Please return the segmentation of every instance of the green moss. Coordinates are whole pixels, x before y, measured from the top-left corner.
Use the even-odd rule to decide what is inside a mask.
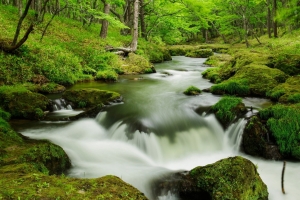
[[[196,182],[197,186],[200,190],[205,191],[209,193],[212,199],[219,200],[227,199],[234,200],[245,200],[254,199],[259,200],[268,199],[268,194],[267,187],[260,178],[256,168],[254,164],[250,161],[244,158],[240,157],[229,157],[231,158],[224,159],[212,164],[202,167],[197,167],[191,170],[189,174]]]
[[[250,91],[249,87],[247,83],[247,80],[243,79],[239,80],[231,80],[220,83],[212,86],[211,88],[211,92],[215,94],[228,94],[232,95],[245,96],[249,95]]]
[[[12,117],[19,118],[36,119],[40,119],[44,117],[44,112],[49,104],[49,99],[43,95],[42,94],[34,93],[21,86],[3,86],[1,87],[0,88],[0,103],[2,104],[2,108],[10,113]],[[34,102],[34,104],[31,103]]]
[[[105,104],[109,102],[115,101],[121,97],[119,93],[108,91],[89,88],[85,89],[78,89],[68,90],[63,93],[63,98],[73,103],[75,108],[80,107],[93,107],[99,105]]]
[[[300,87],[299,89],[300,81],[300,76],[294,76],[289,78],[288,78],[285,83],[280,84],[267,93],[267,96],[274,100],[278,100],[281,103],[299,103],[300,101]]]
[[[47,84],[43,84],[38,88],[38,92],[45,94],[56,93],[60,93],[66,90],[67,89],[63,86],[55,83],[45,83]]]
[[[272,60],[274,67],[290,75],[299,75],[300,73],[300,56],[296,54],[287,54],[284,52],[278,55]]]
[[[0,108],[0,118],[1,118],[7,121],[9,120],[11,116],[10,113],[9,113],[5,111]]]
[[[198,49],[190,51],[185,54],[186,57],[201,58],[208,58],[208,57],[213,55],[213,53],[212,49]]]
[[[201,92],[202,91],[198,88],[194,86],[191,86],[187,88],[184,92],[184,94],[189,95],[199,95]]]
[[[205,64],[215,67],[221,67],[228,63],[229,62],[231,62],[233,58],[231,55],[227,54],[216,54],[211,56],[205,61],[204,65]]]
[[[225,96],[219,102],[213,106],[212,105],[212,110],[215,114],[217,118],[223,125],[227,125],[230,122],[238,115],[246,111],[245,105],[242,103],[242,99],[240,98],[235,97]]]
[[[284,156],[288,157],[292,157],[300,160],[299,148],[300,146],[300,104],[291,105],[289,106],[279,104],[263,110],[258,113],[263,120],[267,120],[267,124],[268,128],[274,137],[279,147],[280,151]]]
[[[223,91],[224,93],[240,95],[241,96],[251,95],[258,96],[266,96],[266,93],[275,87],[279,84],[284,82],[289,77],[278,69],[273,69],[263,65],[251,64],[240,68],[235,74],[235,75],[226,81],[212,87],[212,91],[216,92]]]
[[[207,79],[208,79],[212,82],[214,83],[218,83],[221,82],[219,75],[220,68],[219,67],[215,67],[213,68],[209,68],[203,72],[202,71],[202,76]]]
[[[95,80],[111,81],[116,81],[118,79],[118,75],[115,71],[111,70],[105,70],[101,71],[98,71],[96,75]]]
[[[130,53],[128,57],[125,61],[124,66],[123,64],[122,68],[125,74],[135,74],[150,73],[150,70],[153,72],[151,69],[153,68],[152,64],[145,58],[143,56],[132,53]]]

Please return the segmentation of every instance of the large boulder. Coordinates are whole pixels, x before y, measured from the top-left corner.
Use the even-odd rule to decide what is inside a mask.
[[[41,94],[32,92],[24,88],[12,87],[2,87],[0,90],[0,104],[4,110],[10,113],[13,119],[14,118],[37,119],[41,119],[45,117],[45,115],[44,111],[48,110],[48,108],[50,104],[50,100],[45,96]]]
[[[250,64],[239,68],[236,73],[232,77],[227,80],[215,85],[211,87],[211,92],[215,94],[226,94],[242,96],[260,96],[265,97],[267,92],[271,90],[278,85],[285,82],[288,77],[285,73],[277,69],[268,68],[266,65]]]
[[[257,200],[264,200],[268,199],[268,192],[267,187],[261,179],[254,164],[250,161],[242,157],[237,156],[224,159],[212,164],[201,167],[202,166],[197,167],[186,173],[178,173],[169,177],[165,177],[158,185],[159,190],[170,190],[178,195],[181,200],[225,200],[223,199],[232,200],[246,200],[250,199]]]
[[[242,141],[242,145],[243,149],[246,153],[250,155],[263,157],[267,159],[279,160],[282,159],[282,155],[280,154],[279,149],[272,136],[269,132],[265,126],[257,116],[253,116],[247,123],[244,130]]]
[[[75,108],[90,108],[104,104],[108,104],[110,102],[119,102],[121,99],[121,95],[118,93],[110,91],[96,89],[90,88],[86,88],[84,89],[74,89],[65,91],[62,96],[65,100],[72,103],[72,107]]]

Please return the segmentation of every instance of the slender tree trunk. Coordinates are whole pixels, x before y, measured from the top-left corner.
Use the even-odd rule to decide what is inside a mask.
[[[147,40],[146,26],[145,19],[144,0],[140,0],[140,4],[141,6],[140,11],[140,15],[141,29],[141,33],[142,37],[146,39]]]
[[[20,32],[23,21],[27,15],[29,8],[33,0],[28,0],[27,4],[26,5],[25,9],[22,15],[19,20],[15,34],[13,41],[11,45],[11,46],[15,46],[17,42]]]
[[[244,37],[247,49],[249,46],[248,37],[248,33],[247,20],[245,15],[243,15],[243,23],[244,33]]]
[[[109,23],[108,21],[104,19],[103,21],[102,19],[102,24],[100,33],[100,37],[104,39],[107,37]],[[110,11],[110,6],[111,8],[110,4],[105,2],[104,7],[104,13],[108,15]]]
[[[133,36],[131,44],[131,48],[134,53],[137,49],[138,41],[138,25],[139,9],[139,0],[135,0],[134,5],[134,10],[133,27]]]
[[[270,0],[267,0],[267,25],[268,35],[270,39],[272,37],[271,30],[272,25],[271,20],[271,7],[270,9],[271,4]]]
[[[277,20],[275,18],[277,14],[277,0],[273,0],[273,11],[274,17],[273,15],[274,19],[273,28],[274,33],[274,37],[277,38],[278,37],[278,33]]]

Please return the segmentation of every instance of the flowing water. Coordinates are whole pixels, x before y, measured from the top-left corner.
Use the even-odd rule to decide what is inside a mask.
[[[268,186],[270,200],[294,200],[300,197],[300,171],[299,163],[287,163],[285,179],[286,196],[281,193],[281,178],[282,162],[269,161],[245,155],[240,152],[241,133],[247,120],[241,119],[224,130],[213,115],[207,114],[208,108],[219,100],[221,96],[216,96],[209,93],[204,93],[198,96],[184,96],[183,91],[188,87],[193,85],[201,89],[209,88],[212,84],[201,77],[201,72],[207,68],[202,63],[206,60],[182,57],[173,57],[173,61],[156,65],[157,73],[148,75],[122,76],[118,83],[85,83],[74,86],[75,88],[86,87],[110,90],[121,93],[124,98],[124,103],[116,104],[109,106],[94,119],[84,119],[75,122],[55,121],[43,121],[19,130],[24,135],[37,139],[48,139],[54,143],[60,145],[68,154],[72,162],[73,167],[69,172],[69,176],[83,178],[99,177],[110,174],[115,175],[134,186],[147,195],[150,199],[173,200],[178,198],[169,192],[164,194],[153,194],[151,186],[152,180],[180,170],[190,170],[195,167],[212,163],[220,159],[232,156],[240,155],[249,159],[258,166],[258,170],[263,180]],[[268,100],[253,98],[244,98],[244,103],[249,107],[259,109],[271,105]],[[60,110],[53,113],[61,115]]]

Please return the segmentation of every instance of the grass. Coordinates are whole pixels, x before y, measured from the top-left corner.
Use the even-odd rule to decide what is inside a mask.
[[[264,120],[267,120],[267,125],[272,134],[275,138],[280,150],[283,155],[287,157],[291,157],[295,158],[299,160],[300,158],[300,104],[290,105],[290,106],[278,104],[271,107],[263,110],[259,112],[259,116]]]

